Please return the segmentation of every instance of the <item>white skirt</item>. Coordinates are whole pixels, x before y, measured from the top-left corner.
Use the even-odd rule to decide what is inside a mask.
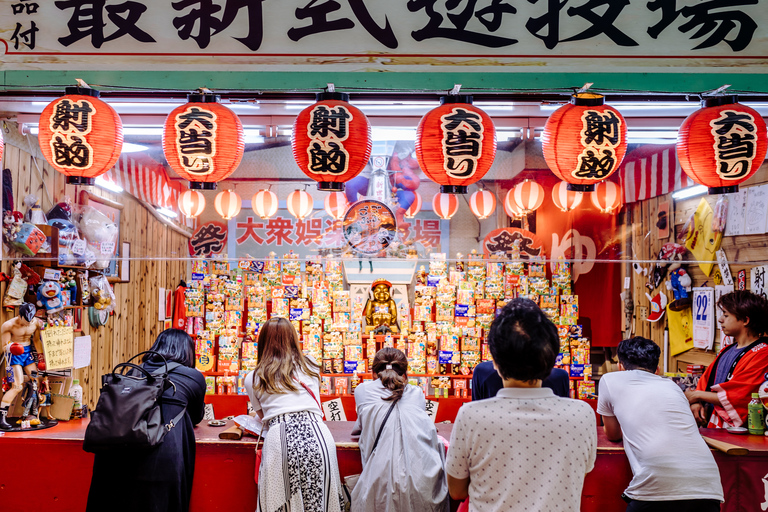
[[[265,437],[258,483],[259,500],[257,512],[343,512],[344,504],[334,439],[323,421],[315,414],[304,411],[277,416],[269,421],[269,429]]]

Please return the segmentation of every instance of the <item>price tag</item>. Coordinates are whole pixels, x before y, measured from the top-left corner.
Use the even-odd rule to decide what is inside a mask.
[[[76,240],[72,245],[72,253],[75,255],[82,255],[85,253],[86,247],[86,241],[84,240]]]
[[[114,254],[115,244],[114,242],[101,242],[100,245],[100,251],[102,255],[110,255]]]
[[[629,289],[631,284],[631,280],[629,276],[626,276],[624,282],[624,289]]]
[[[89,254],[85,261],[85,266],[87,267],[91,267],[95,262],[96,261],[94,256],[93,253],[89,253]]]

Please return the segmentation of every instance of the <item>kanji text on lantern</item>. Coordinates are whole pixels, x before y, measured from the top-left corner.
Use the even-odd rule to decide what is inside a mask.
[[[176,115],[175,125],[176,131],[176,145],[180,163],[187,172],[199,176],[208,175],[214,172],[214,157],[216,153],[217,116],[214,112],[202,109],[197,106],[189,106],[188,108]]]
[[[96,114],[96,110],[92,103],[86,100],[74,101],[68,98],[63,98],[54,105],[53,114],[50,118],[50,128],[53,133],[49,141],[55,164],[61,167],[76,169],[89,169],[93,164],[93,148],[88,142],[86,136],[92,131],[92,115]]]
[[[722,179],[731,180],[740,179],[748,173],[755,155],[756,134],[757,129],[754,122],[754,117],[748,113],[728,110],[723,110],[719,117],[711,121],[710,124],[714,138],[715,157],[717,164],[717,173]]]
[[[444,170],[450,177],[459,178],[471,177],[476,171],[478,160],[482,154],[483,134],[484,129],[481,116],[474,112],[458,107],[441,117],[442,147],[444,162]]]
[[[608,110],[602,112],[594,110],[585,110],[582,116],[582,128],[580,134],[583,148],[578,158],[579,165],[573,172],[573,177],[599,180],[603,179],[612,173],[617,163],[616,149],[621,143],[621,118],[615,112]]]
[[[307,133],[312,142],[308,145],[307,150],[309,161],[308,170],[316,174],[337,175],[345,173],[348,167],[349,155],[343,144],[349,134],[348,127],[354,117],[342,104],[334,107],[323,104],[318,104],[311,110],[310,121],[307,126]]]

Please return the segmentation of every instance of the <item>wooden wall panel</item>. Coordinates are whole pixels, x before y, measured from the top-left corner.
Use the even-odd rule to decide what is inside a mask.
[[[116,298],[114,313],[104,327],[90,328],[85,309],[83,319],[83,335],[90,335],[92,340],[91,363],[89,367],[74,371],[74,377],[80,379],[86,403],[93,407],[98,397],[101,375],[110,371],[115,365],[150,347],[163,328],[163,323],[158,320],[159,300],[159,288],[175,289],[181,279],[186,279],[187,262],[164,259],[184,257],[187,253],[187,238],[157,220],[141,203],[126,193],[116,194],[93,186],[91,193],[121,203],[124,207],[121,215],[120,240],[131,243],[130,283],[112,283]],[[39,197],[44,210],[48,211],[54,203],[69,197],[74,201],[79,191],[78,187],[66,185],[65,178],[38,155],[34,157],[22,148],[6,143],[2,167],[12,169],[16,208],[23,212],[23,197],[31,192]],[[4,309],[0,313],[0,321],[5,321],[14,314],[12,310]],[[8,273],[10,262],[4,254],[1,269]],[[0,287],[0,293],[5,294],[5,282]]]

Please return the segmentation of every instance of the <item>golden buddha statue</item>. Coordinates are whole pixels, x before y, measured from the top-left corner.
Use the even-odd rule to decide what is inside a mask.
[[[375,332],[383,331],[387,333],[387,328],[394,333],[399,333],[398,314],[396,305],[390,294],[391,283],[384,279],[377,279],[372,283],[371,288],[372,297],[367,300],[364,310],[366,322],[365,333]]]

